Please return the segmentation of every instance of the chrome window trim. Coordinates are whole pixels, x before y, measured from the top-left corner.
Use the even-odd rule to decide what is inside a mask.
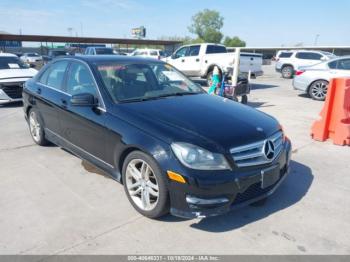
[[[76,59],[66,58],[62,58],[58,60],[55,60],[55,63],[61,61],[66,60],[68,61],[80,63],[87,67],[92,77],[94,82],[95,88],[97,91],[100,106],[96,107],[100,110],[104,112],[107,112],[106,107],[97,83],[93,73],[89,65],[84,61]],[[39,78],[36,82],[36,83],[49,88],[55,91],[62,93],[71,97],[72,95],[68,93],[58,89],[44,84],[40,82],[39,83]],[[42,75],[41,73],[40,77]]]

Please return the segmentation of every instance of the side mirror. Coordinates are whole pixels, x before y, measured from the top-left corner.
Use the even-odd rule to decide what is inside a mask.
[[[328,59],[325,57],[321,57],[320,61],[321,60],[322,61],[326,61]]]
[[[88,93],[80,93],[82,94],[77,94],[72,96],[70,100],[71,105],[74,106],[92,107],[94,107],[98,105],[97,100],[92,94]]]
[[[171,57],[171,59],[176,59],[176,58],[175,54],[172,54]]]

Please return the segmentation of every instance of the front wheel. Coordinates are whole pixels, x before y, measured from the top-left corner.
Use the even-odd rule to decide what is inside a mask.
[[[328,81],[322,80],[318,80],[314,82],[313,82],[310,87],[309,90],[309,94],[313,100],[323,101],[326,99],[328,88]]]
[[[123,170],[123,178],[124,188],[128,198],[131,203],[136,210],[143,215],[150,218],[157,218],[162,216],[169,212],[169,196],[165,179],[158,165],[154,159],[148,155],[140,151],[135,151],[130,153],[124,161]]]

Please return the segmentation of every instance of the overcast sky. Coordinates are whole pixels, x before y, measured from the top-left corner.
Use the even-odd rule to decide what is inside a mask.
[[[155,0],[47,0],[0,0],[0,31],[6,31],[12,33],[33,34],[69,35],[68,28],[73,28],[73,35],[78,35],[98,37],[131,37],[131,28],[143,25],[147,30],[147,38],[152,39],[164,36],[191,36],[187,28],[191,21],[191,17],[197,12],[206,8],[218,10],[224,18],[224,26],[222,31],[225,35],[232,36],[236,35],[246,41],[248,46],[270,46],[293,45],[300,43],[307,45],[313,45],[316,35],[319,34],[318,45],[350,45],[350,14],[350,0],[295,0],[291,1],[269,0]]]

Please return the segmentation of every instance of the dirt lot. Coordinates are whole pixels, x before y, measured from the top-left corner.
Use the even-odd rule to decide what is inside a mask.
[[[289,177],[263,207],[247,207],[219,217],[200,220],[185,220],[169,216],[157,221],[145,218],[138,214],[128,202],[121,185],[105,176],[91,165],[55,146],[41,147],[34,145],[23,117],[22,105],[15,105],[0,107],[0,194],[0,254],[9,254],[180,254],[350,254],[350,147],[335,146],[328,142],[323,143],[312,141],[309,135],[311,123],[317,118],[323,103],[311,100],[292,89],[291,80],[281,79],[273,70],[273,66],[264,66],[265,75],[253,81],[254,85],[249,99],[251,106],[275,116],[281,123],[293,143],[293,160]]]

